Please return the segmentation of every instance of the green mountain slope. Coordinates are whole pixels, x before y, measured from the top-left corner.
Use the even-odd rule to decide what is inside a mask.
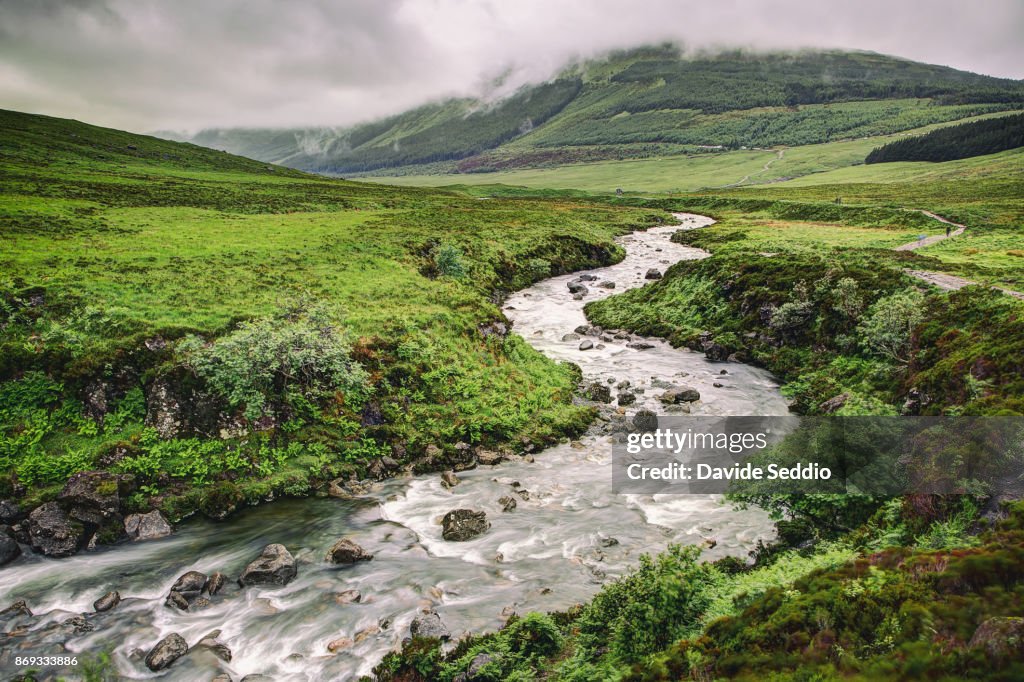
[[[524,88],[511,97],[493,103],[464,99],[432,104],[383,120],[346,129],[327,128],[283,130],[219,129],[204,131],[191,138],[193,142],[307,170],[343,174],[399,169],[403,172],[476,172],[515,167],[532,167],[588,160],[646,157],[707,147],[730,148],[809,144],[892,133],[925,125],[1019,107],[1024,103],[1024,84],[872,53],[828,51],[764,54],[737,52],[691,57],[683,56],[671,45],[623,52],[569,67],[551,82]]]

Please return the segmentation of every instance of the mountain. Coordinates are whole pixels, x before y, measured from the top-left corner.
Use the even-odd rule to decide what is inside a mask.
[[[304,170],[337,174],[423,172],[473,172],[601,159],[632,158],[715,149],[808,144],[884,134],[995,111],[1018,108],[1024,103],[1024,81],[1000,79],[868,52],[812,51],[767,54],[740,51],[689,56],[670,45],[621,52],[571,66],[547,83],[527,86],[497,103],[464,98],[432,103],[382,120],[347,128],[250,129],[209,129],[182,140]]]

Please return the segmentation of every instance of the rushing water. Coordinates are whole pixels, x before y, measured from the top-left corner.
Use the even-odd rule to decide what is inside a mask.
[[[449,491],[435,474],[384,481],[364,498],[291,500],[243,512],[224,524],[198,520],[184,524],[171,538],[90,552],[60,561],[27,555],[0,571],[0,606],[24,598],[38,616],[21,635],[7,639],[0,655],[0,672],[14,672],[13,655],[85,655],[112,650],[114,663],[124,679],[210,680],[219,668],[236,679],[259,672],[277,680],[347,679],[366,673],[407,635],[411,620],[422,607],[435,607],[453,635],[498,628],[511,611],[560,610],[590,598],[603,583],[635,565],[639,554],[659,551],[672,542],[691,544],[713,537],[718,545],[704,556],[743,555],[773,531],[766,515],[757,510],[736,511],[713,496],[612,495],[608,436],[594,435],[537,453],[535,462],[513,461],[460,473],[461,483]],[[644,391],[627,412],[656,407],[661,381],[694,386],[703,396],[693,414],[736,415],[784,415],[788,408],[768,373],[736,363],[711,363],[699,354],[647,338],[654,347],[637,351],[616,340],[582,352],[578,342],[560,339],[586,321],[581,308],[588,301],[643,284],[646,271],[707,254],[668,241],[679,224],[622,237],[628,255],[620,264],[596,270],[585,300],[573,300],[566,284],[581,273],[546,280],[512,296],[504,308],[516,331],[547,356],[579,364],[587,381],[627,380]],[[233,577],[270,542],[285,544],[299,562],[298,577],[285,587],[228,587],[207,609],[183,613],[162,605],[173,581],[186,570],[223,571]],[[215,627],[234,654],[231,663],[222,663],[206,652],[194,651],[157,676],[141,662],[145,652],[170,632],[180,633],[191,646]],[[474,541],[454,543],[441,539],[440,516],[460,506],[485,510],[493,528]],[[352,567],[335,567],[322,560],[328,547],[341,536],[351,537],[376,557]],[[92,601],[116,588],[125,600],[112,611],[87,616],[92,630],[75,633],[57,625],[75,615],[92,612]],[[513,512],[503,513],[497,499],[512,492],[515,481],[530,494]],[[683,229],[707,226],[714,221],[700,216],[677,214]],[[362,594],[360,603],[343,603],[337,595],[353,588]],[[327,643],[345,637],[354,641],[336,653],[329,653]],[[75,677],[75,668],[48,669],[43,675]],[[614,291],[593,286],[608,279],[617,283]]]

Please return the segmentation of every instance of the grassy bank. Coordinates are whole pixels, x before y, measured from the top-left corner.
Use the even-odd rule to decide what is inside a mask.
[[[401,464],[420,459],[430,444],[441,448],[440,467],[458,442],[497,448],[546,443],[585,426],[590,413],[570,404],[575,371],[545,359],[507,331],[496,303],[501,293],[557,273],[613,262],[622,256],[613,237],[664,220],[663,211],[523,199],[485,201],[433,190],[400,189],[320,178],[201,148],[49,118],[4,112],[0,116],[5,155],[0,164],[0,497],[14,496],[29,508],[56,495],[75,471],[98,469],[134,475],[134,489],[122,512],[158,507],[177,519],[199,508],[215,516],[283,494],[300,495],[341,474],[365,475],[368,466],[388,455]]]

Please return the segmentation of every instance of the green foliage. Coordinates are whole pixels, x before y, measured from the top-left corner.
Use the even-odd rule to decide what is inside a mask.
[[[326,309],[316,307],[305,310],[294,310],[279,317],[243,322],[235,330],[209,343],[195,336],[186,337],[177,346],[187,366],[202,378],[233,407],[243,407],[247,420],[254,421],[271,411],[274,404],[285,401],[292,391],[298,391],[308,399],[321,399],[335,391],[344,392],[353,406],[360,405],[367,391],[367,376],[365,371],[353,361],[343,332],[338,328],[336,320]]]
[[[924,135],[907,138],[887,144],[872,151],[864,160],[868,164],[901,161],[924,161],[939,162],[984,155],[1024,146],[1024,114],[1020,114],[956,125],[933,131]]]
[[[463,252],[458,246],[451,244],[441,244],[436,247],[433,252],[433,256],[436,268],[439,274],[457,280],[463,279],[466,275]]]
[[[916,289],[909,289],[877,300],[867,311],[865,318],[858,329],[864,348],[898,363],[905,364],[910,362],[909,352],[913,332],[924,318],[923,304],[924,296]]]

